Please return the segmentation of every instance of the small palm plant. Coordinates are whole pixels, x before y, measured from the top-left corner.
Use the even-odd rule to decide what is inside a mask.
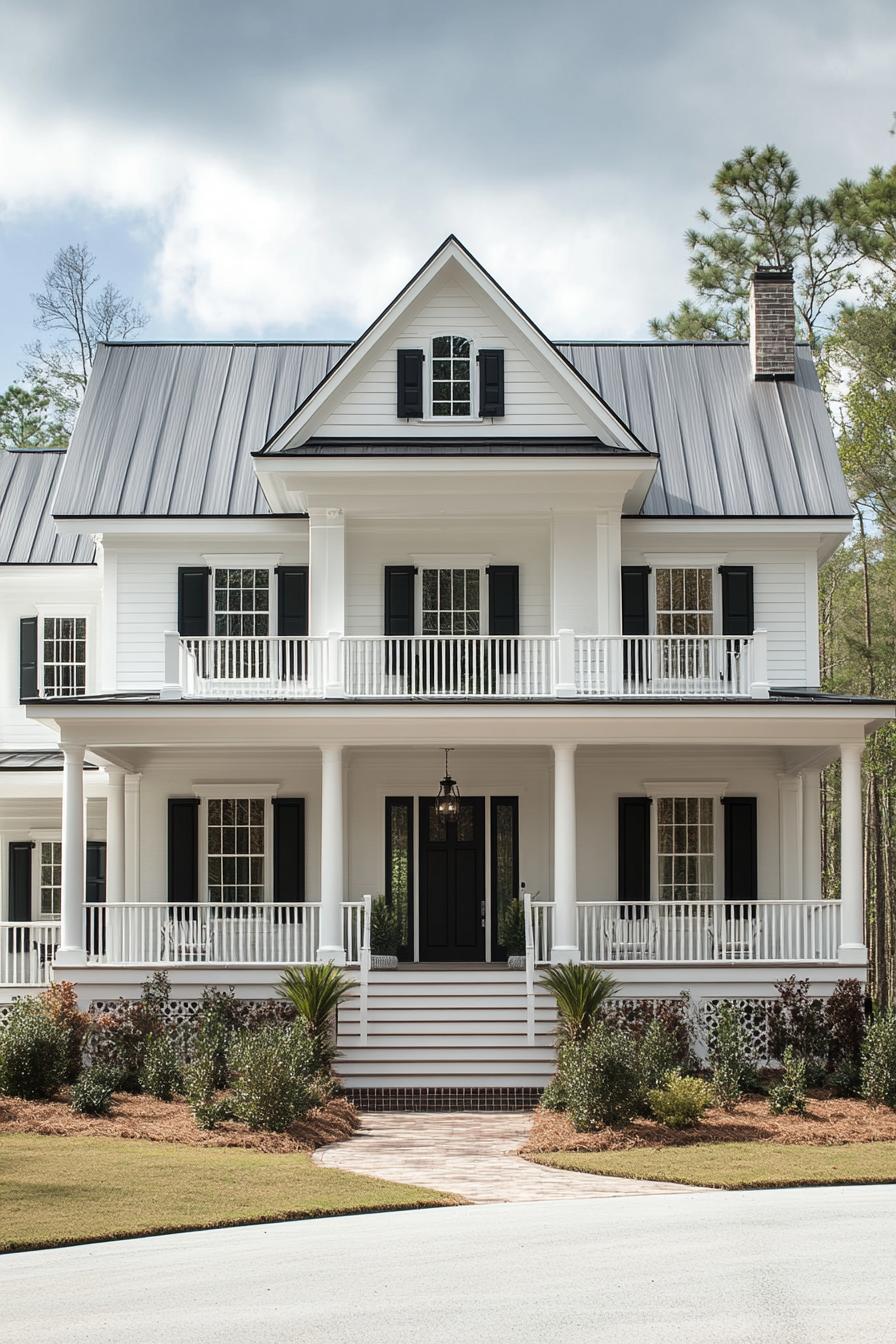
[[[599,1017],[603,1008],[618,987],[618,982],[610,975],[591,966],[578,963],[566,963],[550,966],[541,977],[541,984],[554,996],[559,1016],[559,1030],[562,1037],[569,1041],[578,1041],[584,1038]]]
[[[355,987],[355,983],[337,966],[329,961],[287,968],[283,973],[277,991],[279,996],[291,1003],[316,1045],[321,1063],[332,1056],[331,1040],[333,1020],[341,1002]]]

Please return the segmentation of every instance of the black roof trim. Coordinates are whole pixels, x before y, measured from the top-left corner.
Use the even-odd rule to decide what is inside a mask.
[[[277,456],[286,457],[325,456],[360,457],[405,455],[409,456],[504,455],[525,456],[529,455],[558,456],[566,455],[623,457],[641,459],[642,455],[604,443],[599,439],[587,436],[553,437],[504,437],[435,436],[431,437],[335,438],[312,439],[301,445],[282,450]],[[649,457],[657,457],[651,451]]]
[[[253,456],[267,455],[269,445],[301,412],[307,404],[333,376],[351,352],[379,323],[400,300],[429,266],[450,243],[455,244],[532,328],[539,337],[547,343],[575,377],[606,410],[614,422],[618,424],[645,453],[649,451],[631,428],[606,401],[552,341],[460,240],[454,233],[450,233],[418,269],[381,312],[372,321],[317,385],[260,449]]]

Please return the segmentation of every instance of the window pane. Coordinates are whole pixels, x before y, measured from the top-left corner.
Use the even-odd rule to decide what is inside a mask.
[[[453,354],[456,356],[467,356],[469,353],[469,340],[465,338],[455,336],[453,339]]]
[[[446,357],[451,355],[451,338],[446,336],[442,336],[433,338],[433,357]]]

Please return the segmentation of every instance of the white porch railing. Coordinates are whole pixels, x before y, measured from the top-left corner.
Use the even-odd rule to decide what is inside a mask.
[[[185,696],[237,698],[319,698],[325,695],[328,672],[328,641],[324,638],[210,636],[202,638],[183,638],[179,640],[178,680]]]
[[[400,637],[349,637],[343,638],[345,695],[355,698],[526,698],[552,695],[555,683],[556,639],[550,636],[523,637],[465,636],[420,636]]]
[[[52,960],[61,937],[61,927],[60,923],[28,922],[0,922],[0,985],[7,987],[45,986],[49,984]]]
[[[766,632],[758,629],[752,636],[580,636],[567,629],[554,636],[339,636],[301,638],[216,636],[195,639],[166,634],[164,697],[267,699],[346,697],[357,699],[524,699],[528,698],[763,697],[768,695]]]
[[[600,964],[636,962],[656,964],[757,962],[768,963],[837,962],[840,939],[840,901],[774,901],[741,902],[654,902],[639,904],[612,902],[577,902],[578,942],[582,961]],[[527,925],[527,951],[531,941],[533,965],[550,962],[553,903],[531,902],[531,940]]]
[[[578,694],[590,697],[748,697],[759,694],[760,685],[767,692],[767,677],[765,671],[765,631],[759,631],[753,637],[709,636],[663,636],[575,637],[575,677]]]
[[[308,903],[284,904],[259,903],[251,904],[182,904],[142,902],[88,906],[85,912],[87,958],[92,963],[139,965],[202,963],[212,965],[294,965],[316,961],[319,942],[320,905]]]

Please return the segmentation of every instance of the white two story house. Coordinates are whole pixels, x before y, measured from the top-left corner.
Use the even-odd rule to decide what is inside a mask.
[[[894,713],[890,704],[819,692],[818,569],[852,529],[852,511],[809,349],[795,342],[790,273],[756,272],[751,343],[552,342],[455,238],[449,238],[354,343],[114,343],[101,347],[68,452],[0,458],[2,628],[0,806],[3,995],[8,999],[56,976],[74,980],[85,1003],[134,992],[151,969],[165,967],[179,999],[219,982],[250,998],[270,993],[284,965],[324,958],[357,967],[358,994],[341,1022],[345,1078],[356,1088],[537,1087],[550,1073],[549,1016],[537,989],[538,965],[580,959],[611,968],[626,996],[766,999],[784,974],[808,975],[820,995],[844,975],[863,977],[861,762],[865,737]],[[821,900],[819,771],[838,757],[843,767],[840,900]],[[380,893],[400,912],[403,942],[397,971],[370,970],[368,906]],[[508,970],[501,912],[524,893],[527,970]]]

